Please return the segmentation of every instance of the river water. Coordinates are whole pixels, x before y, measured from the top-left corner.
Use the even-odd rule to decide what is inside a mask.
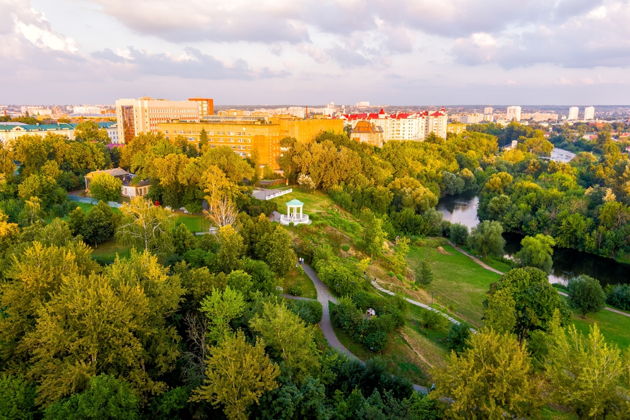
[[[550,282],[566,284],[570,278],[582,274],[586,274],[598,279],[602,285],[624,283],[630,283],[630,265],[621,263],[611,259],[570,249],[555,247],[554,251],[552,272],[549,276]],[[438,204],[437,208],[442,214],[444,219],[454,223],[460,223],[471,229],[479,223],[477,213],[479,198],[475,195],[460,195],[456,196],[443,198]],[[510,257],[520,250],[522,235],[507,233],[503,235],[506,240],[506,256]]]

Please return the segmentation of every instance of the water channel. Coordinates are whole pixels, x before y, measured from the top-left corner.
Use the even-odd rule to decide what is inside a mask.
[[[551,282],[566,284],[570,278],[582,274],[586,274],[598,279],[602,285],[624,283],[630,283],[630,265],[621,263],[609,258],[600,257],[596,255],[565,248],[554,248],[552,272],[549,277]],[[471,229],[479,223],[477,213],[479,198],[475,195],[461,195],[443,198],[439,203],[437,208],[442,214],[444,219],[454,223],[460,223]],[[520,248],[521,235],[506,233],[503,237],[507,240],[505,249],[508,257],[516,253]]]

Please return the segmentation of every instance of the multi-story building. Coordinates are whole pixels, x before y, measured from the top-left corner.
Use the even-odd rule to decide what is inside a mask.
[[[493,111],[493,107],[485,107],[483,111],[483,116],[484,114],[483,120],[487,122],[491,122],[494,120]]]
[[[118,128],[116,123],[112,123],[111,125],[104,127],[105,128],[110,139],[110,143],[115,144],[119,144],[118,132]]]
[[[120,99],[116,101],[116,114],[118,129],[118,142],[123,143],[129,142],[138,134],[145,132],[156,132],[158,124],[176,120],[199,122],[201,118],[212,114],[214,110],[212,99],[196,98],[185,101],[174,101],[144,97],[137,99]]]
[[[506,119],[509,121],[513,121],[520,122],[521,120],[521,107],[519,106],[508,106],[506,112]]]
[[[569,108],[568,116],[567,118],[568,120],[573,121],[578,120],[579,116],[579,107],[575,106],[573,106]]]
[[[366,121],[359,121],[352,130],[351,135],[351,139],[361,143],[365,143],[374,146],[378,147],[382,147],[383,143],[383,131],[381,127],[377,126],[370,122]]]
[[[398,113],[388,114],[382,109],[377,113],[364,113],[343,115],[342,118],[354,129],[359,122],[363,121],[367,121],[382,129],[384,141],[399,140],[423,141],[429,134],[433,133],[439,137],[446,138],[447,134],[448,116],[443,108],[439,111],[431,113],[427,111],[416,113]]]
[[[584,108],[584,120],[588,121],[589,120],[594,120],[595,116],[595,109],[593,106],[589,106]]]
[[[197,145],[204,131],[208,142],[208,147],[214,148],[222,146],[229,147],[242,158],[251,158],[260,167],[268,167],[274,170],[279,169],[278,160],[281,154],[280,142],[283,138],[292,137],[299,142],[311,142],[317,135],[327,131],[339,134],[343,133],[343,121],[338,119],[298,119],[290,117],[253,118],[243,117],[224,117],[207,118],[200,122],[166,122],[157,124],[157,131],[163,133],[167,139],[173,140],[180,136]]]
[[[75,129],[77,124],[66,123],[58,124],[4,124],[0,123],[0,141],[4,142],[16,139],[24,135],[32,135],[45,136],[48,134],[55,134],[67,136],[70,140],[75,138]],[[100,126],[99,127],[107,130],[109,135],[109,129],[115,123],[107,122],[96,123]]]

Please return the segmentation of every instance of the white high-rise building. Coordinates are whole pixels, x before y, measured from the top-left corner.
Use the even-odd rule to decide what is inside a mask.
[[[569,120],[573,121],[578,120],[579,116],[579,107],[575,106],[573,106],[569,108],[568,119]]]
[[[520,122],[521,118],[521,106],[508,106],[507,109],[507,120],[509,121],[513,121]]]
[[[125,143],[129,141],[138,134],[146,132],[153,132],[157,131],[157,125],[175,120],[184,121],[194,121],[199,122],[201,118],[205,116],[206,110],[199,105],[205,102],[207,104],[210,99],[198,99],[183,101],[174,101],[145,97],[137,99],[117,99],[116,104],[117,128],[118,132],[117,140],[121,143]]]
[[[594,120],[595,116],[595,109],[593,106],[589,106],[584,108],[584,120]]]

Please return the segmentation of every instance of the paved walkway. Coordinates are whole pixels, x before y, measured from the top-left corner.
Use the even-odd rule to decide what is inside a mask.
[[[362,361],[342,344],[338,339],[335,333],[330,319],[329,302],[338,303],[337,299],[332,294],[329,289],[319,278],[314,270],[307,263],[301,263],[303,270],[313,283],[317,292],[317,300],[322,306],[322,318],[319,324],[324,336],[331,347],[350,358],[354,360]],[[417,384],[413,384],[413,388],[416,392],[420,392],[424,394],[428,394],[428,388]],[[295,296],[283,295],[286,298],[302,300],[313,300],[308,298],[300,298]]]
[[[466,256],[479,265],[487,270],[495,273],[501,275],[505,274],[505,273],[490,266],[486,264],[482,261],[476,257],[470,254],[449,241],[449,244],[456,250]],[[630,313],[610,307],[604,307],[604,310],[606,310],[626,317],[630,317]],[[557,292],[561,295],[567,297],[568,295],[567,293],[560,291]]]

